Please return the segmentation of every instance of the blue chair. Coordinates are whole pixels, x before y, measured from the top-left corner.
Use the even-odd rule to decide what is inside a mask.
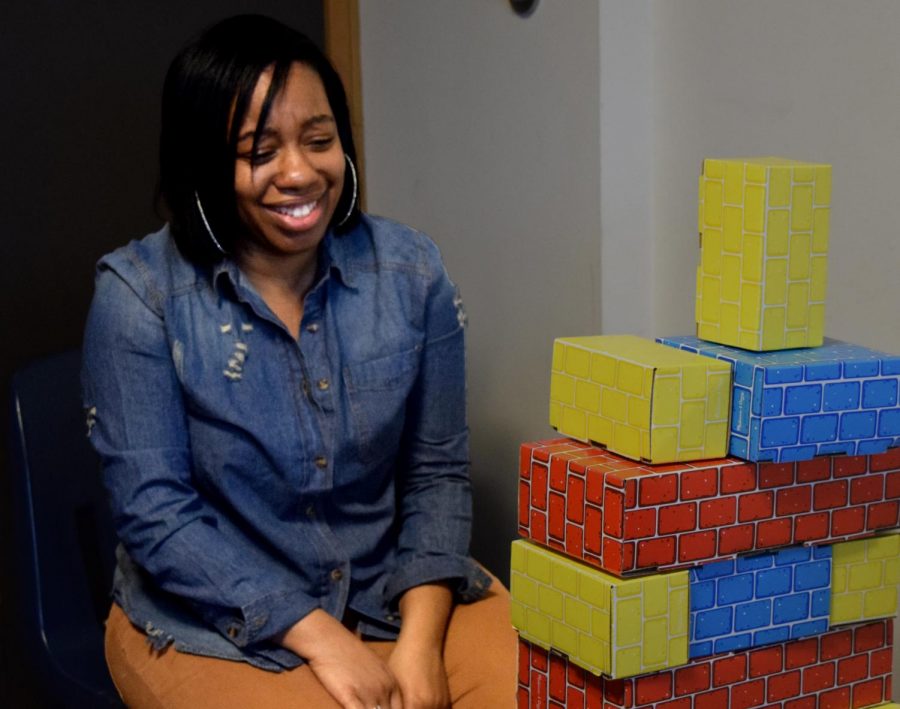
[[[80,352],[73,351],[39,360],[18,371],[11,380],[11,473],[13,488],[13,519],[20,621],[24,630],[21,649],[40,680],[41,699],[55,706],[100,708],[123,706],[109,676],[103,654],[103,626],[110,604],[109,594],[114,564],[115,536],[101,482],[99,460],[86,438],[86,425],[80,397]]]

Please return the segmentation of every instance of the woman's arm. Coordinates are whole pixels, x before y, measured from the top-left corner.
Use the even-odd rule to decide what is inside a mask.
[[[193,484],[187,417],[159,304],[145,293],[138,294],[140,276],[129,273],[129,281],[139,283],[133,288],[112,270],[100,270],[85,334],[83,383],[86,407],[94,410],[96,423],[89,437],[103,460],[103,474],[119,536],[130,556],[151,575],[159,587],[191,602],[196,611],[225,637],[241,647],[263,640],[293,625],[320,604],[298,587],[296,576],[258,546],[206,501]]]
[[[444,709],[450,706],[450,695],[446,672],[443,662],[444,638],[453,603],[452,594],[448,587],[442,584],[425,584],[406,591],[401,598],[399,604],[403,625],[394,650],[389,661],[402,693],[404,709]]]
[[[464,331],[465,317],[457,290],[445,272],[435,245],[423,239],[426,256],[432,267],[433,277],[427,294],[425,318],[426,338],[422,354],[419,377],[409,398],[398,489],[400,529],[396,570],[386,584],[389,596],[397,600],[402,620],[401,632],[389,663],[401,688],[405,709],[444,708],[451,702],[442,656],[445,634],[454,599],[473,600],[481,596],[489,584],[489,579],[468,555],[471,530],[471,492],[468,474],[468,430],[466,420]]]
[[[471,526],[471,492],[468,471],[468,430],[466,420],[464,332],[464,315],[457,289],[446,274],[436,247],[424,237],[420,237],[432,274],[425,301],[425,338],[418,377],[407,403],[407,420],[398,468],[398,511],[400,527],[396,568],[387,581],[387,596],[396,602],[409,589],[426,583],[447,582],[455,597],[466,602],[482,596],[491,581],[469,557]]]

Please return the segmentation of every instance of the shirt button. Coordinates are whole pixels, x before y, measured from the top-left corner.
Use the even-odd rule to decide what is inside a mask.
[[[228,627],[226,632],[229,637],[233,639],[237,637],[239,633],[239,628],[233,625]]]
[[[316,511],[314,505],[308,505],[305,512],[307,517],[311,519],[315,518],[316,515]]]
[[[330,576],[331,580],[335,582],[339,582],[343,577],[343,573],[341,569],[337,568],[330,571]]]
[[[307,332],[311,333],[315,333],[319,330],[319,326],[318,323],[310,323],[306,328]]]
[[[325,469],[328,465],[328,461],[326,457],[322,456],[318,456],[314,461],[316,466],[321,469]]]
[[[330,383],[328,379],[324,378],[317,381],[317,386],[320,391],[326,391],[330,388]]]

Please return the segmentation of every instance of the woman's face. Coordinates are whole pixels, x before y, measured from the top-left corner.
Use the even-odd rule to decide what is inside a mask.
[[[264,100],[272,79],[272,69],[263,72],[255,88],[243,123],[238,134],[235,188],[238,214],[246,229],[241,247],[260,250],[277,255],[292,255],[315,250],[325,234],[343,188],[345,162],[335,120],[321,80],[315,70],[295,62],[291,67],[282,90],[274,99],[257,147],[253,151],[253,139]]]

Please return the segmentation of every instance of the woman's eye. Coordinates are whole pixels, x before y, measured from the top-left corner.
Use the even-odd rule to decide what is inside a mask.
[[[330,148],[334,142],[334,136],[327,136],[325,137],[320,137],[314,138],[309,141],[309,145],[314,149],[320,150],[324,150]]]
[[[271,150],[257,150],[249,155],[249,159],[252,165],[259,165],[264,164],[274,157],[275,152]]]

